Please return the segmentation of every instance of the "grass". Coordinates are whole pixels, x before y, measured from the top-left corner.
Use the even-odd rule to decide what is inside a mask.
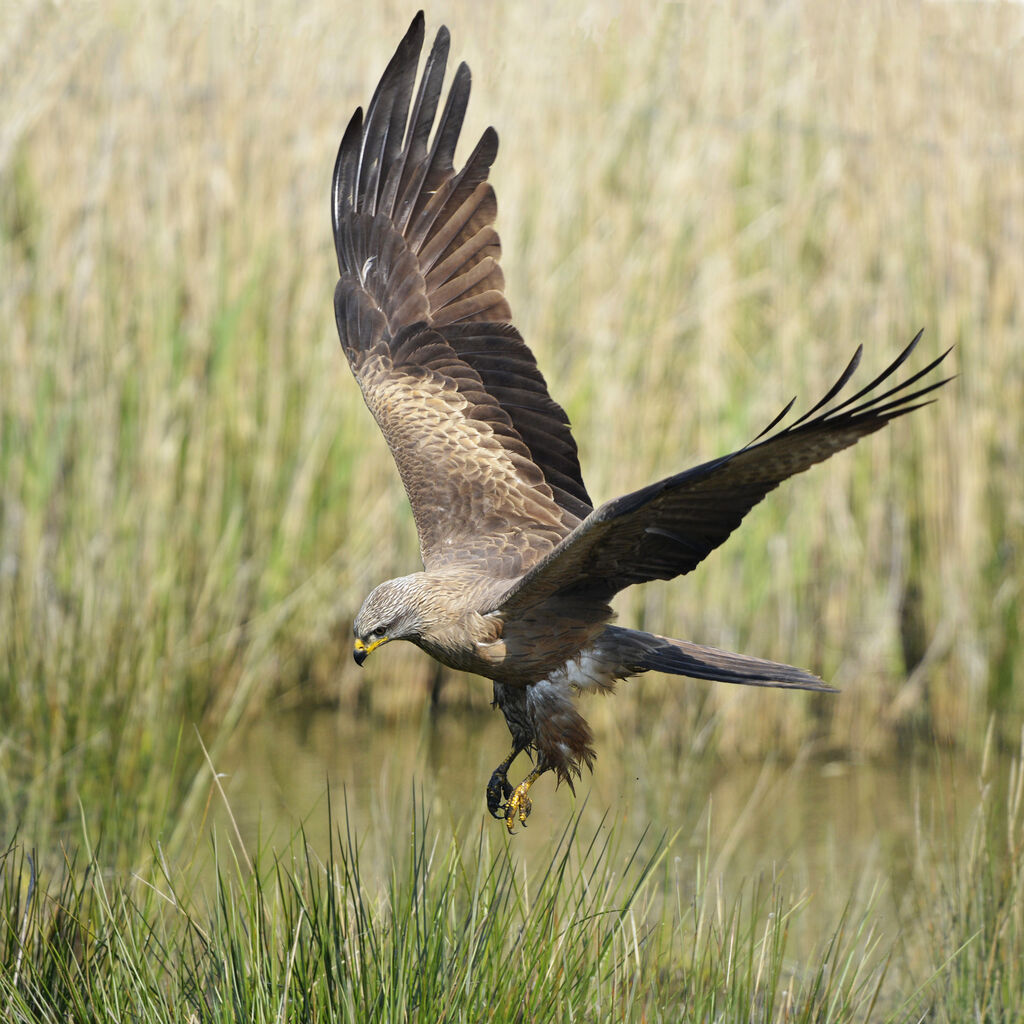
[[[680,858],[678,837],[643,835],[633,847],[622,848],[622,832],[605,821],[588,833],[577,814],[531,863],[501,833],[480,822],[439,827],[430,820],[423,795],[406,800],[404,820],[368,826],[386,837],[356,832],[346,811],[332,828],[328,849],[315,850],[301,832],[282,850],[244,848],[228,828],[213,830],[213,846],[196,860],[172,859],[159,844],[130,873],[110,874],[110,854],[84,836],[59,868],[39,869],[33,854],[16,839],[0,857],[0,1011],[6,1021],[78,1021],[125,1018],[149,1021],[582,1020],[798,1022],[1016,1020],[1024,1009],[1024,891],[1021,887],[1022,769],[1018,759],[1003,780],[980,776],[981,799],[963,843],[937,849],[922,827],[915,874],[904,892],[855,894],[806,956],[798,955],[791,941],[814,896],[795,890],[783,867],[738,882],[716,872],[713,844]],[[906,919],[897,932],[880,912],[887,898]],[[367,848],[380,839],[392,852],[387,862],[367,860]],[[993,796],[1008,784],[1009,801]]]

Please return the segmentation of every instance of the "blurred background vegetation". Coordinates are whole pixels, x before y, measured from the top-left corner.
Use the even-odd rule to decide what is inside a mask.
[[[651,706],[726,757],[808,749],[872,756],[920,735],[962,748],[978,744],[993,715],[997,741],[1014,742],[1024,719],[1022,622],[1024,337],[1024,40],[1020,8],[999,4],[683,4],[641,9],[612,3],[434,4],[427,30],[446,22],[475,77],[462,154],[489,123],[503,139],[494,173],[508,290],[516,321],[573,421],[589,490],[600,501],[745,443],[796,393],[806,408],[864,342],[866,374],[881,369],[920,326],[926,328],[918,365],[952,344],[956,378],[933,405],[776,492],[693,577],[624,594],[617,605],[623,622],[810,667],[844,689],[830,700],[649,677],[586,709],[599,729],[637,719]],[[356,673],[350,659],[350,620],[372,584],[419,567],[414,528],[396,471],[339,353],[330,303],[336,274],[326,200],[335,147],[351,112],[368,94],[413,12],[403,5],[103,3],[4,5],[0,31],[0,821],[63,824],[98,804],[153,821],[183,797],[199,763],[192,727],[214,748],[242,722],[318,705],[394,721],[427,704],[484,709],[491,689],[477,678],[441,676],[424,654],[397,644]]]
[[[453,1019],[525,1011],[537,1019],[1020,1020],[1024,956],[1024,694],[1015,682],[1024,670],[1024,10],[1017,4],[736,2],[691,4],[437,2],[427,12],[428,32],[446,22],[475,79],[462,152],[492,123],[503,139],[494,173],[508,291],[516,321],[573,421],[589,490],[600,501],[746,443],[795,392],[806,409],[864,343],[864,374],[879,370],[924,326],[918,366],[952,344],[955,379],[932,405],[774,493],[694,576],[621,595],[623,622],[808,667],[843,687],[830,699],[648,676],[586,706],[602,756],[575,813],[568,793],[545,790],[528,833],[509,838],[482,813],[480,786],[506,742],[485,681],[444,673],[409,645],[393,645],[355,672],[349,622],[372,584],[418,567],[415,531],[396,471],[339,352],[331,308],[336,273],[326,201],[336,145],[354,107],[364,103],[414,10],[398,3],[13,2],[0,7],[0,1011],[6,1020],[91,1020],[132,1010],[145,1020],[296,1019]]]

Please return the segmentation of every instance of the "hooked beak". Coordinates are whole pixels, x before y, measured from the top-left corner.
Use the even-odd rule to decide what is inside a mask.
[[[361,667],[364,662],[370,653],[378,647],[387,642],[389,638],[383,637],[367,645],[359,638],[354,641],[353,652],[353,658],[357,666]]]

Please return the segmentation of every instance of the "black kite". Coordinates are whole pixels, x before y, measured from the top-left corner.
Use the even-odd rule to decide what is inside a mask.
[[[370,593],[354,621],[356,662],[390,640],[410,640],[445,665],[488,677],[512,735],[512,751],[492,775],[486,791],[488,810],[511,828],[530,813],[529,786],[547,770],[568,783],[593,761],[592,733],[572,700],[576,690],[612,688],[614,681],[651,670],[731,683],[828,691],[821,679],[798,668],[612,625],[611,597],[627,586],[688,573],[729,536],[749,510],[780,483],[918,407],[942,381],[917,385],[943,357],[896,385],[891,376],[914,350],[919,334],[885,371],[850,397],[839,398],[859,363],[860,348],[831,390],[809,412],[772,434],[789,407],[749,446],[594,508],[584,484],[567,415],[551,398],[533,355],[513,325],[503,288],[494,191],[486,179],[498,149],[497,133],[489,127],[460,171],[452,163],[470,92],[470,70],[459,65],[438,119],[450,34],[440,28],[415,89],[425,25],[420,12],[385,70],[365,115],[357,109],[341,141],[333,176],[332,219],[340,277],[334,297],[341,347],[398,466],[414,514],[425,571],[383,583]],[[516,789],[506,779],[512,760],[524,750],[535,757],[535,767]]]

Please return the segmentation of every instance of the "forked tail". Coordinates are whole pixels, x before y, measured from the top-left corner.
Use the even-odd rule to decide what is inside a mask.
[[[630,672],[635,673],[651,670],[703,679],[746,685],[833,692],[838,692],[812,673],[797,667],[725,651],[691,642],[613,626],[608,626],[603,637],[623,653]]]

